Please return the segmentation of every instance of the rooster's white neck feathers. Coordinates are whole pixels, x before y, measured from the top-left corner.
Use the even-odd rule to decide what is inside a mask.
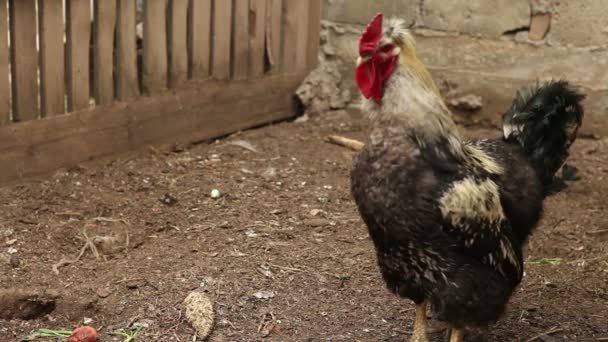
[[[442,142],[447,142],[449,150],[457,157],[463,157],[463,146],[458,130],[449,110],[445,105],[441,97],[423,87],[418,79],[405,68],[398,67],[387,81],[385,85],[383,98],[380,103],[364,98],[362,105],[363,112],[367,114],[369,118],[379,126],[388,127],[400,127],[410,132],[420,145],[431,145]]]

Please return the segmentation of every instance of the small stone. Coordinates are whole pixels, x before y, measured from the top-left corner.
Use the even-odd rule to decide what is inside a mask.
[[[161,198],[161,202],[166,205],[170,206],[174,205],[178,202],[177,198],[168,193],[167,193]]]
[[[217,189],[213,189],[210,194],[211,198],[214,199],[219,199],[221,196],[221,192]]]
[[[253,297],[264,300],[274,298],[276,295],[274,291],[258,291],[253,294]]]
[[[450,106],[459,109],[469,111],[476,111],[480,110],[483,106],[483,101],[481,96],[472,94],[471,94],[453,99],[448,102]]]
[[[97,296],[101,298],[105,298],[109,297],[112,293],[111,289],[107,287],[103,287],[105,288],[98,288],[96,291]]]
[[[199,338],[204,339],[208,337],[212,328],[214,320],[214,314],[212,302],[203,292],[193,292],[188,295],[184,301],[185,311],[185,315],[187,319],[196,331]]]
[[[314,209],[310,211],[310,215],[313,216],[317,216],[321,214],[322,214],[326,213],[322,210],[320,209]]]
[[[304,123],[308,121],[309,121],[309,115],[307,114],[303,114],[303,115],[299,117],[294,120],[294,123],[298,124],[300,123]]]
[[[90,325],[95,321],[92,318],[84,317],[83,322],[84,325]]]
[[[137,329],[145,329],[149,328],[154,325],[154,321],[153,321],[149,319],[142,319],[133,323],[132,326]],[[148,307],[148,312],[154,311],[149,309]]]

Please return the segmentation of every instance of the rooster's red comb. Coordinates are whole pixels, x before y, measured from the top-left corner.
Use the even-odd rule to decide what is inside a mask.
[[[378,12],[371,20],[366,29],[362,34],[360,38],[359,45],[359,51],[360,55],[364,55],[372,53],[376,50],[378,43],[382,37],[382,30],[383,14]]]

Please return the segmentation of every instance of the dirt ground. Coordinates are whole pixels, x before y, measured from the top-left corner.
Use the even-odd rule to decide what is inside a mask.
[[[325,135],[335,133],[364,139],[367,128],[363,122],[351,121],[345,113],[334,112],[299,123],[286,122],[241,133],[213,143],[163,151],[155,149],[57,172],[53,175],[0,187],[0,288],[45,289],[59,292],[56,310],[35,320],[0,320],[0,341],[16,341],[38,328],[72,329],[87,320],[101,331],[103,341],[118,341],[106,333],[133,325],[144,326],[139,341],[193,341],[193,330],[185,320],[182,302],[191,290],[204,290],[213,301],[216,315],[211,341],[405,341],[410,335],[413,318],[412,303],[392,297],[384,288],[376,264],[372,246],[349,193],[349,173],[353,152],[324,142]],[[546,199],[546,216],[527,247],[526,275],[504,318],[484,336],[492,341],[584,341],[608,341],[608,219],[606,199],[608,192],[608,143],[581,138],[575,145],[569,162],[579,169],[580,180],[566,182],[564,190]],[[58,268],[58,276],[51,268],[63,258],[74,258],[89,239],[98,246],[98,258],[87,248],[79,261]],[[467,131],[473,136],[492,136],[499,132],[486,130]],[[219,200],[210,197],[213,188],[222,192]],[[440,333],[433,340],[443,340]]]

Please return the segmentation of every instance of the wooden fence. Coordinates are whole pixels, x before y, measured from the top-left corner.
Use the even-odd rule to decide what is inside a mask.
[[[0,182],[43,173],[89,159],[134,149],[150,144],[201,141],[293,115],[293,94],[298,85],[317,62],[321,0],[144,0],[143,12],[137,12],[135,0],[0,0]],[[143,36],[137,32],[143,25]]]

